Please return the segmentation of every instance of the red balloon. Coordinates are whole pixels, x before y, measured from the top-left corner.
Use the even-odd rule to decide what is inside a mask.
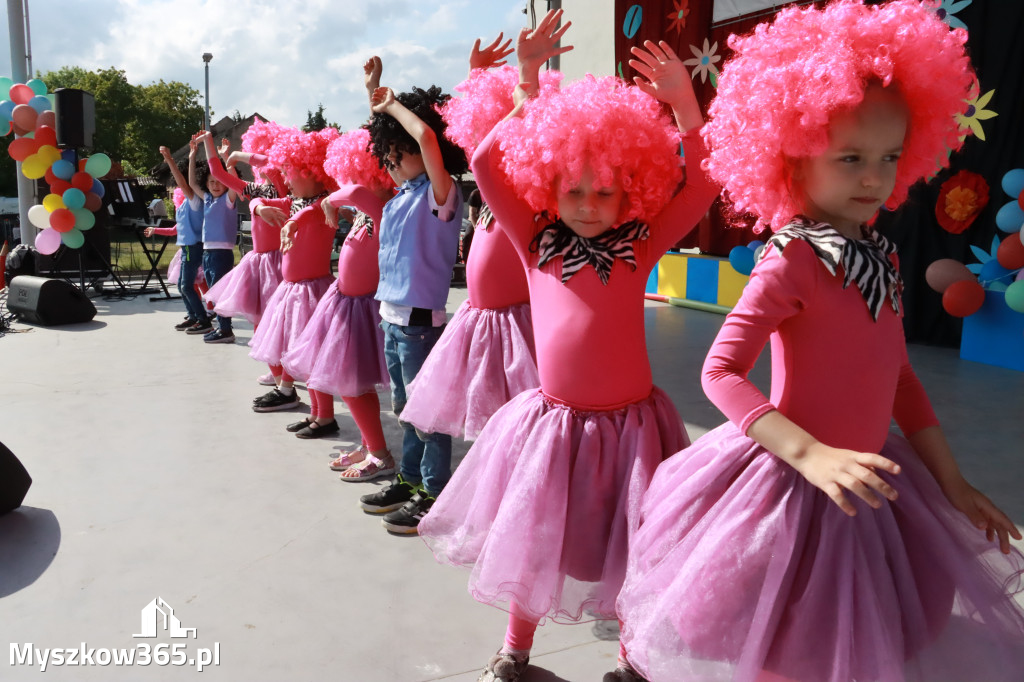
[[[41,145],[48,145],[57,147],[57,139],[55,131],[52,127],[43,125],[35,127],[35,139],[39,141]]]
[[[44,178],[47,183],[52,186],[54,182],[60,179],[52,173],[52,165],[45,171]]]
[[[22,137],[14,140],[9,144],[8,152],[12,158],[18,161],[23,161],[38,151],[41,145],[35,139]]]
[[[55,129],[55,113],[52,109],[40,113],[37,120],[37,126],[46,126]]]
[[[98,195],[92,192],[87,192],[86,195],[85,208],[93,212],[99,211],[102,206],[102,198]]]
[[[9,97],[16,105],[27,104],[32,97],[35,96],[35,92],[28,86],[24,84],[14,84],[9,91]]]
[[[67,232],[74,228],[76,219],[74,214],[71,210],[64,208],[53,211],[50,215],[50,226],[59,232]]]
[[[976,280],[960,280],[949,285],[942,297],[942,304],[947,313],[956,317],[966,317],[973,314],[979,310],[985,301],[985,292],[983,288]]]
[[[35,109],[27,104],[20,104],[15,106],[11,114],[11,118],[15,125],[23,129],[34,130],[36,126],[38,114]]]
[[[12,128],[16,136],[26,136],[34,131],[30,129],[23,128],[16,123],[12,122]]]
[[[84,172],[85,170],[85,166],[87,159],[78,159],[78,171],[80,171]]]
[[[1003,267],[1009,270],[1016,270],[1020,268],[1024,268],[1024,244],[1017,234],[1010,234],[1000,242],[997,251],[997,261]],[[1020,194],[1024,195],[1024,191]]]
[[[91,175],[84,171],[79,171],[74,174],[71,179],[71,186],[87,193],[92,189],[93,179]]]
[[[62,196],[66,190],[71,188],[71,184],[59,178],[54,182],[49,183],[50,188],[52,193]]]

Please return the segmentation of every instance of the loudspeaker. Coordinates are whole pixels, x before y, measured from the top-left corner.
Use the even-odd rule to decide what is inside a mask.
[[[95,130],[95,100],[93,94],[83,90],[70,88],[59,88],[53,92],[57,142],[59,147],[64,148],[92,147]]]
[[[21,506],[26,494],[32,483],[31,477],[17,458],[9,449],[0,442],[0,516]]]
[[[92,321],[97,311],[92,302],[78,289],[64,280],[29,276],[17,276],[10,280],[7,306],[20,320],[44,326],[51,326]]]

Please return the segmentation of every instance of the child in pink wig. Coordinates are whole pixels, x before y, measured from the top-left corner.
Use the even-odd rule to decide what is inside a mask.
[[[383,433],[377,389],[389,385],[379,304],[374,298],[379,276],[377,255],[379,243],[377,230],[384,205],[394,194],[395,185],[390,175],[367,150],[370,134],[361,128],[345,134],[333,141],[328,149],[325,170],[342,186],[320,204],[328,225],[337,225],[339,206],[354,205],[360,209],[339,253],[337,281],[322,297],[302,333],[281,359],[287,373],[307,383],[312,408],[311,419],[295,435],[301,438],[315,438],[338,430],[333,411],[333,396],[342,396],[361,433],[361,446],[331,461],[331,469],[343,471],[341,480],[366,480],[394,473],[395,464],[389,453]],[[350,475],[346,470],[369,455],[377,464]]]
[[[643,501],[642,524],[631,545],[628,575],[618,603],[628,661],[649,680],[848,682],[1018,680],[1024,667],[1024,612],[1014,601],[1024,561],[1008,540],[1021,537],[1005,514],[964,480],[908,358],[901,325],[900,280],[894,246],[870,227],[878,208],[899,206],[913,183],[934,173],[960,143],[954,115],[963,111],[974,82],[962,30],[952,30],[917,0],[865,6],[858,0],[841,0],[823,8],[789,8],[747,36],[729,39],[736,55],[724,66],[704,134],[711,150],[708,168],[741,210],[751,211],[775,230],[738,303],[726,319],[703,367],[703,389],[730,420],[660,466]],[[746,376],[770,338],[773,378],[770,400]],[[622,669],[605,679],[636,679]],[[889,432],[893,418],[906,437]]]
[[[536,365],[526,272],[507,234],[494,226],[493,213],[485,206],[474,228],[474,248],[466,266],[467,300],[459,307],[411,385],[402,418],[425,432],[442,432],[474,441],[495,411],[520,392],[540,386]],[[477,40],[470,58],[471,70],[469,78],[455,88],[464,95],[447,101],[441,113],[448,125],[446,135],[472,155],[480,141],[514,107],[511,94],[519,79],[514,67],[487,68],[508,53],[497,49],[502,36],[482,51]],[[546,71],[540,79],[545,86],[556,87],[562,75]]]
[[[522,107],[522,114],[496,127],[478,147],[471,164],[482,194],[527,271],[541,387],[514,397],[493,415],[428,516],[422,521],[420,533],[439,561],[472,568],[469,590],[478,601],[510,609],[504,646],[489,661],[480,680],[518,680],[527,666],[535,628],[548,617],[560,622],[615,618],[614,603],[625,574],[625,557],[641,495],[659,462],[688,442],[679,415],[666,394],[654,386],[644,340],[643,296],[648,276],[662,254],[695,226],[719,192],[698,167],[705,151],[697,131],[703,121],[686,69],[666,45],[647,44],[647,51],[636,49],[637,88],[614,78],[589,77],[558,90],[544,89]],[[561,11],[552,11],[531,31],[521,32],[517,47],[521,86],[536,91],[540,66],[550,57],[572,48],[555,46],[569,24],[558,29]],[[687,160],[687,181],[682,188],[679,154],[680,133]],[[676,126],[664,115],[658,99],[672,107]]]

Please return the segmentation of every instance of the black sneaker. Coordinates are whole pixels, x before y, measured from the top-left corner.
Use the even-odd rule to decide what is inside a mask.
[[[400,508],[414,497],[417,491],[416,487],[404,480],[402,476],[398,474],[395,481],[389,486],[375,493],[360,496],[360,506],[366,513],[383,514]]]
[[[254,412],[268,412],[292,409],[300,405],[300,400],[297,391],[293,390],[290,396],[276,388],[254,401],[252,408]]]
[[[436,499],[424,490],[420,490],[404,505],[398,510],[385,514],[382,520],[384,527],[390,532],[398,534],[416,534],[418,525],[421,520],[429,511]]]
[[[186,317],[183,321],[175,325],[174,329],[178,331],[184,331],[193,326],[198,321],[194,318]]]
[[[185,333],[191,335],[207,334],[213,331],[213,327],[209,318],[197,321],[191,326],[185,329]]]
[[[204,342],[212,344],[221,343],[234,343],[235,337],[231,331],[225,332],[219,328],[204,335]]]

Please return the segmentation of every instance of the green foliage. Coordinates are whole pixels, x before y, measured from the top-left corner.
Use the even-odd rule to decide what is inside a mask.
[[[329,127],[335,128],[337,130],[341,130],[339,124],[327,121],[324,115],[324,105],[320,103],[315,113],[307,110],[307,121],[301,128],[303,132],[314,132]]]

